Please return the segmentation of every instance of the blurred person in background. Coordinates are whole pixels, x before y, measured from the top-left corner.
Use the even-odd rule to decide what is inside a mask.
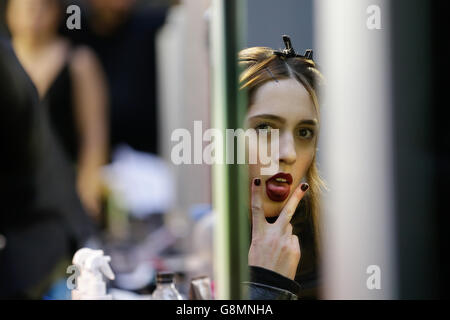
[[[8,0],[6,8],[6,19],[12,38],[12,44],[21,63],[37,88],[40,100],[45,101],[45,107],[49,115],[52,127],[67,156],[76,168],[77,176],[77,190],[84,206],[95,218],[99,215],[101,208],[101,196],[102,186],[100,174],[101,167],[107,160],[108,155],[107,100],[106,82],[100,64],[92,51],[87,46],[74,46],[68,39],[61,36],[58,29],[64,17],[66,7],[64,1],[58,0]]]
[[[111,106],[110,111],[110,142],[112,150],[121,143],[127,144],[136,150],[158,154],[158,136],[156,84],[155,43],[156,31],[164,24],[166,9],[160,6],[149,5],[150,1],[145,2],[132,0],[84,0],[83,5],[81,30],[67,32],[68,36],[76,43],[86,44],[94,49],[102,64],[108,81]]]
[[[84,245],[94,231],[91,221],[83,209],[76,193],[74,172],[52,130],[44,102],[40,101],[37,90],[18,60],[8,39],[0,35],[0,227],[0,298],[17,298],[38,299],[46,297],[55,285],[67,293],[66,280],[66,267],[71,264],[72,256],[76,250]],[[63,295],[53,295],[54,298],[68,298]]]

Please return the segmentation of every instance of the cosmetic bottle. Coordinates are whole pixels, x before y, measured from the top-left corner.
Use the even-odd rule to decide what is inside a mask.
[[[213,300],[213,297],[210,278],[206,276],[198,276],[200,277],[193,278],[191,281],[189,293],[189,300]]]
[[[175,286],[174,279],[174,273],[170,272],[158,272],[156,279],[156,288],[152,294],[152,300],[184,300],[178,291]]]
[[[110,258],[109,256],[105,256],[102,250],[94,250],[87,248],[83,248],[76,252],[73,258],[73,263],[78,269],[79,274],[77,278],[77,288],[72,290],[72,300],[111,300],[112,296],[108,294],[107,295],[106,284],[104,280],[104,276],[109,279],[114,280],[114,274],[109,266]]]

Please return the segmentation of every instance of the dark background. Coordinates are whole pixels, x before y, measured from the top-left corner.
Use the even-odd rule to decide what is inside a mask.
[[[449,298],[450,271],[449,254],[450,234],[448,229],[450,208],[448,194],[450,187],[450,139],[449,126],[448,79],[450,74],[448,38],[450,40],[447,23],[445,1],[397,1],[391,1],[393,35],[391,39],[392,51],[394,107],[396,177],[397,240],[399,287],[399,298],[407,299]]]

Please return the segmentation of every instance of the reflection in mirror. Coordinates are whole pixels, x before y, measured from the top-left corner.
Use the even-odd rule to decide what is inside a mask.
[[[310,55],[306,56],[295,53],[289,37],[284,36],[286,48],[281,52],[265,47],[254,47],[243,50],[239,53],[239,62],[244,68],[240,78],[241,88],[247,91],[249,95],[246,117],[246,127],[258,131],[258,144],[248,144],[249,154],[255,146],[260,149],[262,145],[261,132],[268,131],[271,146],[275,145],[279,152],[271,152],[272,160],[277,163],[278,170],[270,175],[261,174],[262,168],[261,162],[249,165],[249,177],[248,181],[251,207],[251,244],[249,252],[250,279],[249,292],[251,299],[304,298],[317,298],[317,290],[315,284],[317,273],[317,243],[315,238],[319,236],[319,195],[324,184],[317,170],[316,155],[319,127],[319,103],[316,89],[320,85],[321,75]],[[308,289],[301,290],[300,283]],[[260,160],[260,150],[257,156]],[[274,139],[279,140],[274,144]]]

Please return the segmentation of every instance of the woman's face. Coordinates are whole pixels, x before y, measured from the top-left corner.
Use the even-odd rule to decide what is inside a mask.
[[[260,164],[249,164],[249,184],[256,178],[260,178],[263,191],[263,207],[266,217],[274,217],[278,216],[292,193],[305,176],[314,159],[316,142],[319,127],[318,118],[312,100],[308,92],[301,83],[293,79],[282,79],[282,80],[266,82],[254,92],[253,98],[247,114],[246,122],[247,128],[260,129],[279,129],[279,153],[277,159],[271,158],[279,164],[278,173],[284,173],[284,175],[272,176],[261,176],[261,168],[268,167]],[[257,148],[257,146],[247,146],[247,148]],[[292,178],[292,182],[288,181]]]
[[[39,36],[51,34],[57,32],[60,16],[60,4],[59,0],[10,0],[7,9],[7,23],[13,35],[17,34],[33,36]]]

